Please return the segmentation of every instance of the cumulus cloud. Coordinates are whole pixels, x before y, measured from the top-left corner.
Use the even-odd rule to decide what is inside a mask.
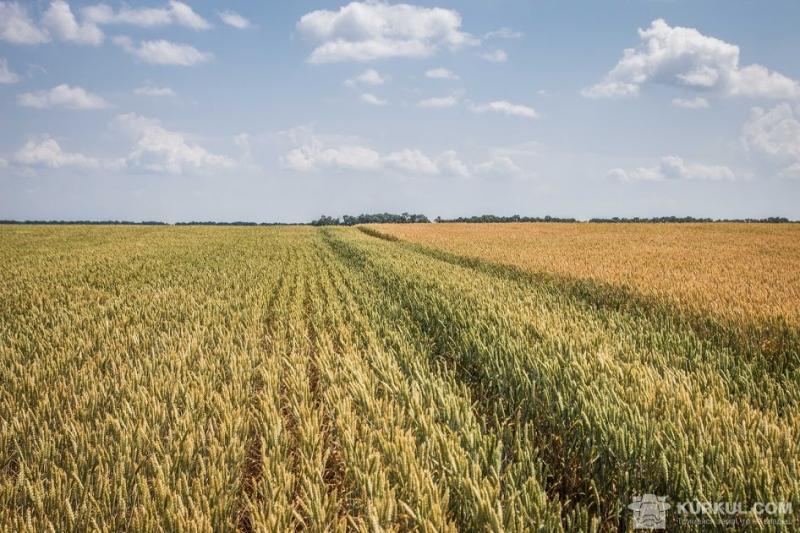
[[[359,84],[374,86],[382,85],[387,82],[387,78],[383,76],[375,69],[367,69],[356,77],[346,80],[345,85],[353,87]]]
[[[314,134],[309,128],[294,129],[285,136],[298,145],[287,152],[281,159],[281,163],[284,168],[298,172],[345,171],[374,172],[384,170],[394,170],[403,174],[416,175],[445,175],[466,177],[470,172],[454,151],[445,151],[434,158],[417,149],[409,148],[383,153],[352,140],[336,138],[328,138]]]
[[[106,108],[111,106],[102,97],[88,92],[84,89],[78,86],[72,87],[66,84],[61,84],[49,90],[38,91],[25,93],[18,95],[18,104],[22,106],[41,109],[54,108],[62,108],[76,110],[93,110]]]
[[[134,44],[132,40],[125,36],[118,36],[113,39],[115,43],[129,53],[148,63],[154,64],[165,65],[190,66],[211,61],[213,54],[202,52],[187,44],[174,43],[166,40],[143,41],[138,45]]]
[[[210,28],[211,26],[205,19],[193,11],[191,7],[184,3],[173,0],[169,1],[169,10],[171,17],[175,24],[198,30],[202,30]]]
[[[381,157],[379,153],[367,147],[356,145],[325,146],[316,139],[303,146],[292,149],[282,159],[283,166],[288,169],[301,172],[309,172],[323,169],[336,170],[371,171],[381,168]]]
[[[432,79],[441,79],[456,80],[460,77],[446,68],[434,68],[426,71],[425,76]]]
[[[311,172],[323,169],[332,170],[352,170],[359,171],[376,170],[380,168],[380,154],[374,150],[363,145],[358,139],[340,136],[321,135],[316,133],[312,126],[299,126],[285,131],[279,132],[276,137],[293,147],[280,158],[281,166],[287,169],[299,172]]]
[[[679,98],[674,98],[672,101],[672,106],[687,109],[699,109],[708,108],[709,106],[707,99],[699,96],[687,99]]]
[[[506,101],[494,101],[484,104],[473,104],[471,108],[474,113],[481,113],[492,112],[532,119],[538,118],[537,112],[532,108],[524,105],[516,104]]]
[[[638,29],[641,42],[638,47],[624,50],[622,58],[602,81],[581,91],[585,97],[596,98],[633,96],[639,94],[642,86],[653,83],[669,85],[700,91],[712,91],[729,96],[743,96],[773,98],[800,98],[800,83],[784,75],[757,64],[739,67],[740,53],[738,46],[701,34],[697,29],[669,26],[662,18],[652,22],[648,29]]]
[[[480,57],[488,61],[498,63],[506,62],[508,59],[507,53],[503,49],[498,49],[490,52],[486,52],[479,54]]]
[[[21,149],[16,152],[14,158],[17,163],[30,166],[41,166],[50,168],[75,167],[82,167],[86,168],[99,166],[98,160],[78,153],[72,153],[64,152],[57,141],[48,136],[41,137],[43,138],[29,140]]]
[[[143,168],[150,171],[162,173],[179,174],[190,172],[200,172],[234,167],[236,162],[227,156],[214,154],[199,146],[188,142],[183,134],[165,129],[158,120],[141,116],[134,113],[118,115],[114,124],[135,141],[133,149],[123,161],[126,166]]]
[[[782,103],[770,109],[753,108],[748,119],[742,128],[742,142],[746,150],[758,156],[775,169],[778,176],[800,178],[800,108],[794,109],[788,103]]]
[[[0,84],[10,84],[17,83],[20,79],[19,75],[12,71],[9,66],[7,60],[4,58],[0,58]]]
[[[65,0],[52,0],[49,6],[43,13],[39,25],[29,17],[26,9],[15,2],[0,2],[0,39],[19,44],[38,44],[48,42],[52,39],[80,44],[99,45],[104,41],[104,33],[94,22],[85,20],[81,23],[78,22],[69,5]]]
[[[85,20],[89,23],[99,25],[124,24],[147,28],[171,25],[178,25],[197,30],[211,29],[211,25],[188,5],[180,1],[172,0],[164,7],[156,8],[132,8],[125,5],[116,11],[104,3],[83,8],[82,13]]]
[[[48,42],[50,39],[46,31],[39,28],[29,17],[26,9],[15,2],[0,1],[0,39],[17,44],[38,44]]]
[[[443,97],[433,97],[425,99],[419,101],[417,105],[424,108],[447,108],[456,106],[458,103],[458,98],[455,94]]]
[[[134,92],[135,94],[140,96],[159,97],[175,97],[176,95],[175,91],[168,87],[143,86],[135,89]]]
[[[164,8],[131,8],[125,5],[116,11],[106,4],[98,4],[84,7],[80,11],[82,20],[79,22],[66,0],[52,0],[42,15],[39,25],[31,19],[26,9],[16,2],[0,1],[0,39],[19,44],[37,44],[47,42],[53,39],[80,44],[99,45],[104,41],[104,34],[100,26],[111,24],[127,24],[142,27],[153,27],[171,25],[179,25],[199,30],[207,29],[212,26],[188,5],[176,0],[170,0]]]
[[[224,10],[226,11],[219,12],[218,15],[223,22],[227,25],[239,29],[246,29],[252,26],[248,19],[236,12],[231,10]]]
[[[478,40],[460,29],[462,20],[460,14],[454,10],[439,8],[429,8],[405,4],[392,5],[379,1],[355,2],[343,6],[337,11],[319,10],[308,13],[301,18],[297,26],[302,35],[317,44],[308,59],[310,63],[324,63],[350,61],[366,61],[394,57],[428,57],[443,48],[456,49],[477,44]]]
[[[719,181],[736,179],[733,171],[726,166],[718,165],[709,165],[685,162],[682,158],[675,156],[665,156],[654,166],[643,166],[628,170],[617,168],[611,169],[607,175],[612,178],[630,182],[643,181],[694,180],[704,180]]]
[[[53,0],[49,7],[45,12],[41,22],[43,27],[60,40],[82,44],[98,45],[102,43],[104,39],[104,34],[98,26],[90,21],[79,24],[76,20],[67,2],[63,0]]]
[[[363,102],[375,106],[385,106],[387,103],[387,101],[378,97],[373,94],[369,93],[362,93],[358,98]]]

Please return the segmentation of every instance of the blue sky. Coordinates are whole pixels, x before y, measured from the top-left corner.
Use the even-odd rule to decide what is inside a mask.
[[[723,217],[800,216],[800,4],[795,1],[753,2],[660,0],[612,2],[518,1],[491,0],[402,4],[383,2],[120,1],[0,1],[0,218],[306,221],[319,215],[406,210],[444,217],[485,213],[587,217],[685,215]]]

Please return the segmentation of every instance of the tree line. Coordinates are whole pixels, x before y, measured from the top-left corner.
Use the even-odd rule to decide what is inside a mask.
[[[295,225],[330,226],[351,226],[359,224],[384,223],[431,223],[428,217],[422,214],[409,214],[376,213],[378,214],[363,214],[355,216],[345,215],[340,218],[323,215],[309,223],[296,223],[237,221],[230,222],[200,221],[176,222],[175,226],[272,226]],[[596,223],[773,223],[798,223],[785,217],[721,219],[667,216],[665,217],[631,217],[591,218],[587,222]],[[437,223],[511,223],[515,222],[546,223],[572,223],[581,222],[574,218],[554,217],[550,216],[534,217],[515,215],[510,216],[480,215],[481,216],[461,217],[447,219],[440,217],[433,219]],[[18,224],[41,225],[117,225],[162,226],[171,224],[161,221],[87,220],[0,220],[0,225]]]

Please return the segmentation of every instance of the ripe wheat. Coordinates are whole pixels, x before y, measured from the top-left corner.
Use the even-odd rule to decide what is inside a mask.
[[[608,287],[541,278],[522,271],[368,235],[353,228],[16,227],[0,230],[0,529],[15,531],[121,529],[135,530],[488,531],[616,530],[631,520],[626,507],[634,494],[654,493],[679,501],[785,501],[800,509],[800,359],[792,322],[778,340],[770,330],[742,333],[750,322],[730,320],[730,310],[707,316],[702,329],[679,308],[638,299],[621,303]],[[471,249],[456,239],[449,250],[505,262],[485,228]],[[793,277],[783,274],[774,278],[775,291],[792,291]],[[766,311],[790,318],[793,302]],[[788,265],[798,263],[794,247],[782,247]],[[739,305],[757,317],[758,298]],[[431,234],[423,237],[442,247],[448,240]],[[379,228],[409,238],[408,229]]]

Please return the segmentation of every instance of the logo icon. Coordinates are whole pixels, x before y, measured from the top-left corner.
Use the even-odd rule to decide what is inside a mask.
[[[658,496],[651,494],[646,494],[642,496],[633,496],[632,503],[627,506],[633,511],[633,529],[666,529],[666,512],[671,506],[666,502],[667,496]]]

